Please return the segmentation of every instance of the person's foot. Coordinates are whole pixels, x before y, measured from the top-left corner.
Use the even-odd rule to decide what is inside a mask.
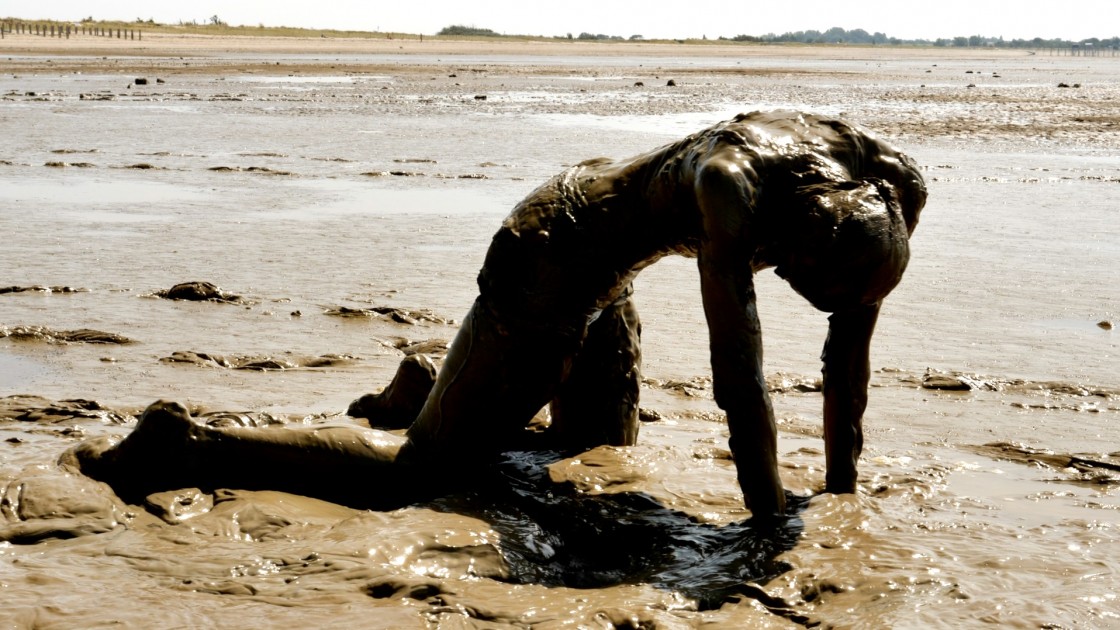
[[[415,420],[424,404],[436,380],[437,370],[430,358],[422,354],[416,354],[405,358],[399,365],[397,371],[389,385],[381,393],[364,395],[350,404],[346,414],[352,417],[368,419],[371,427],[391,429],[406,428]]]
[[[92,478],[108,483],[122,498],[132,501],[159,490],[178,489],[190,476],[190,459],[187,449],[190,435],[195,426],[186,408],[177,402],[160,400],[149,406],[143,413],[133,431],[122,439],[104,437],[86,441],[69,450],[61,456],[60,463]]]

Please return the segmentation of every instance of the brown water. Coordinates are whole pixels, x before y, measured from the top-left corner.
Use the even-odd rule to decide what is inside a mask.
[[[755,61],[758,73],[741,72],[727,60],[598,59],[451,59],[363,74],[322,72],[322,59],[284,59],[315,69],[292,77],[203,72],[125,89],[129,79],[87,67],[42,74],[32,59],[13,59],[0,81],[0,285],[88,288],[0,293],[0,512],[0,622],[14,627],[360,625],[364,627],[962,627],[1114,627],[1120,624],[1120,481],[1120,351],[1114,326],[1120,323],[1120,86],[1115,58],[940,59],[897,61]],[[826,320],[769,273],[759,286],[786,486],[802,497],[795,517],[776,532],[758,532],[747,521],[707,379],[706,337],[693,261],[669,259],[644,272],[636,285],[646,340],[644,407],[659,413],[633,449],[599,449],[573,459],[511,453],[499,489],[456,495],[390,513],[367,512],[280,493],[232,491],[203,496],[152,496],[145,507],[120,504],[104,487],[56,468],[57,454],[86,437],[125,432],[137,411],[156,398],[177,399],[198,409],[246,412],[240,422],[344,423],[347,402],[386,384],[401,357],[400,340],[448,339],[455,324],[328,316],[331,308],[390,306],[454,320],[467,311],[488,239],[513,204],[554,172],[585,157],[631,155],[755,107],[793,107],[842,114],[893,139],[925,166],[931,197],[913,243],[914,262],[880,319],[859,495],[813,495],[823,484],[819,395],[791,385],[816,379]],[[173,302],[151,294],[189,279],[210,281],[243,298],[236,304]],[[161,361],[183,351],[286,362],[290,370],[245,370]],[[126,345],[52,342],[50,333],[93,329],[133,339]],[[939,372],[966,391],[938,390],[927,369]],[[323,355],[347,355],[322,367],[297,367]]]

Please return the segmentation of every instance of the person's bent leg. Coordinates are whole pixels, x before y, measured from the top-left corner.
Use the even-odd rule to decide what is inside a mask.
[[[436,467],[453,467],[466,473],[475,464],[483,465],[504,451],[522,447],[527,439],[526,427],[535,414],[549,402],[569,368],[571,356],[579,342],[555,334],[541,324],[532,327],[499,321],[480,298],[472,307],[450,347],[436,382],[417,419],[407,431],[408,441],[401,451],[401,461]]]
[[[589,327],[587,336],[567,378],[551,403],[552,426],[549,431],[557,444],[565,448],[589,448],[601,445],[627,446],[637,443],[638,427],[641,350],[640,345],[641,320],[631,297],[606,309]]]

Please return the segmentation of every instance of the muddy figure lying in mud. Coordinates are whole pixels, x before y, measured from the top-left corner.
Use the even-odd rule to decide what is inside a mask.
[[[831,313],[823,355],[823,390],[828,492],[855,491],[869,376],[869,346],[882,301],[901,279],[909,257],[908,242],[926,198],[924,181],[912,162],[892,147],[843,122],[791,111],[744,114],[646,154],[624,160],[593,159],[571,167],[538,188],[515,208],[494,237],[479,277],[480,293],[464,321],[434,382],[413,366],[399,371],[392,388],[408,392],[390,406],[419,409],[403,440],[384,432],[338,427],[289,431],[207,428],[191,423],[184,408],[173,403],[153,404],[134,433],[114,448],[111,441],[84,444],[69,456],[85,472],[130,492],[186,485],[283,489],[330,497],[339,494],[351,474],[364,481],[360,490],[388,504],[408,498],[408,489],[424,482],[442,487],[508,450],[528,447],[526,425],[543,406],[551,404],[551,426],[532,447],[569,448],[634,444],[638,433],[640,326],[631,286],[638,272],[667,254],[697,257],[710,342],[715,401],[727,413],[731,448],[745,500],[755,516],[782,513],[786,500],[777,469],[775,420],[763,373],[761,330],[755,302],[754,275],[769,266],[820,311]],[[350,412],[365,416],[362,400]]]

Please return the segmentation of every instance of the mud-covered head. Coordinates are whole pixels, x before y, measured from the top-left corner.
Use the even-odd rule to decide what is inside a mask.
[[[879,302],[899,283],[909,260],[908,231],[893,188],[879,180],[824,183],[806,186],[796,192],[777,223],[776,247],[769,253],[777,274],[788,281],[795,290],[822,311],[835,312]]]

